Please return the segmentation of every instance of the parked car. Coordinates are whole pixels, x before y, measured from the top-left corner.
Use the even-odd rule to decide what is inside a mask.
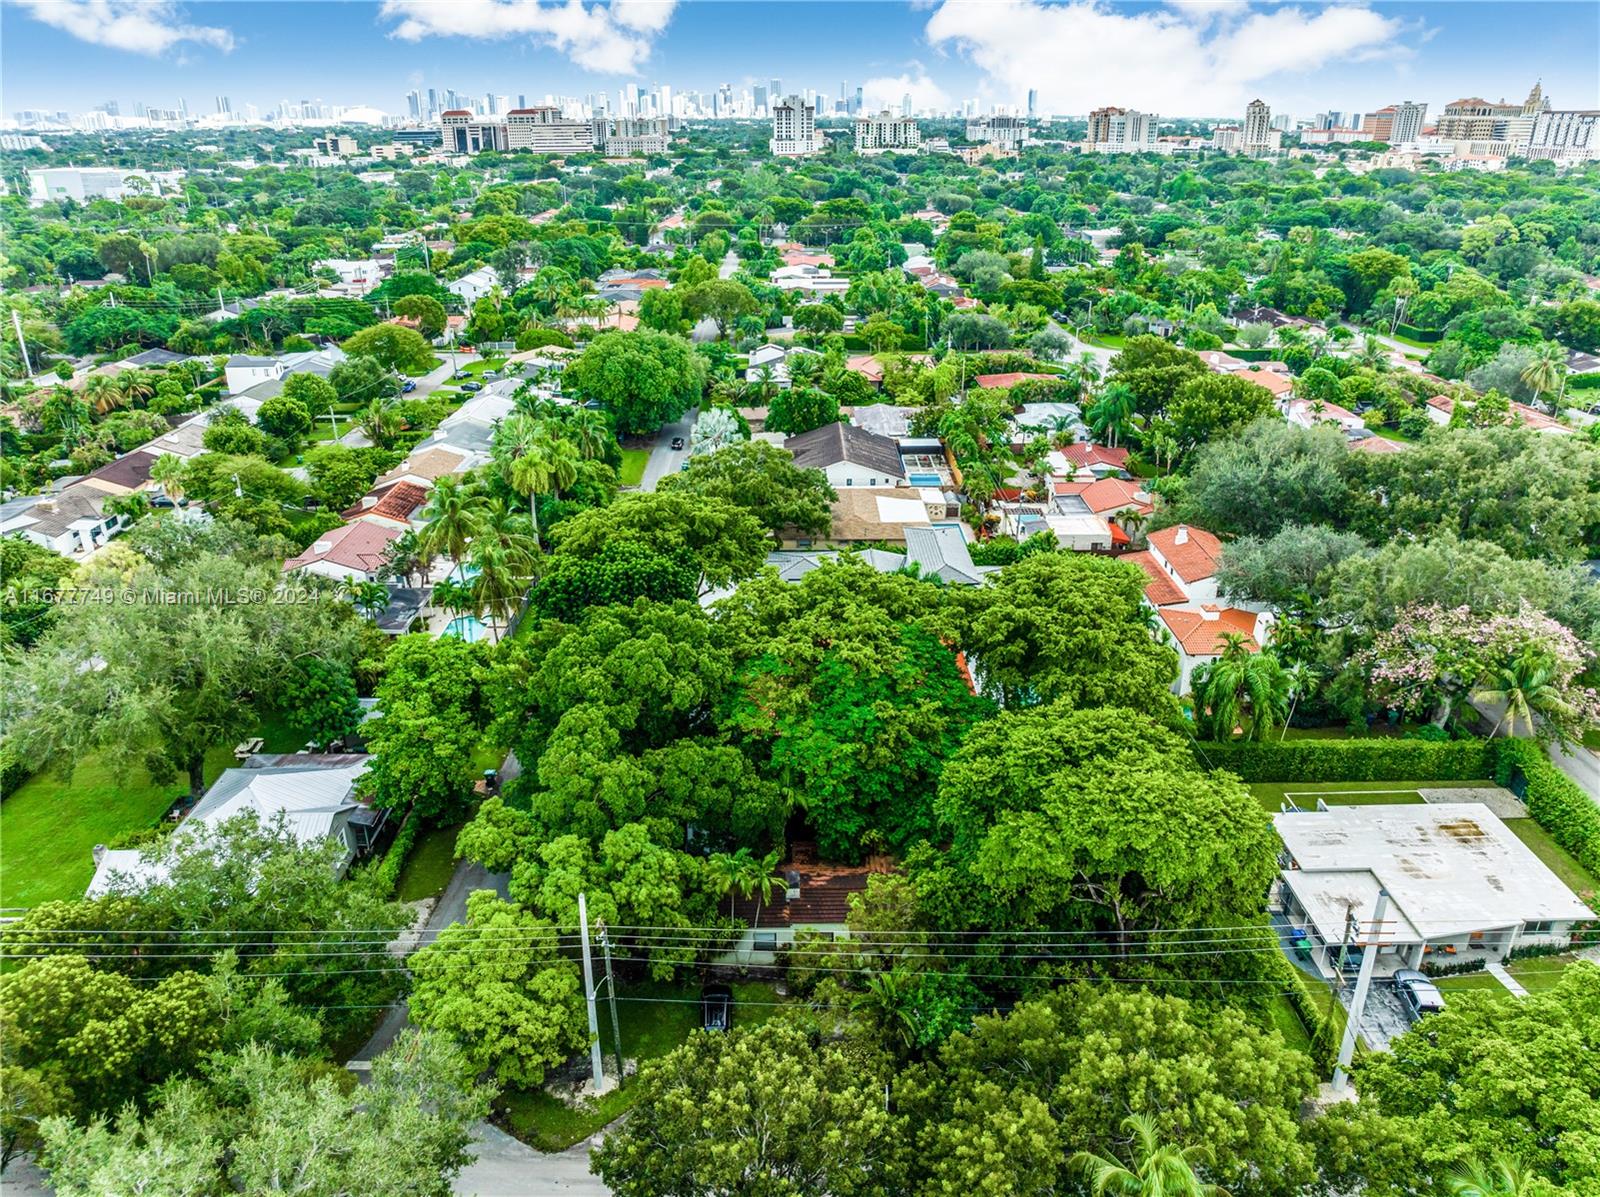
[[[498,372],[493,369],[487,369],[482,372],[482,376],[485,378],[489,378],[498,377]]]
[[[463,379],[471,377],[470,371],[464,369],[460,369],[455,372],[453,376],[456,379]]]
[[[483,388],[483,384],[478,382],[468,382],[462,384],[460,389],[465,392],[474,393],[481,391]]]
[[[685,445],[684,437],[679,437],[674,437],[671,442],[671,449],[676,450],[682,450]]]
[[[729,1031],[731,1024],[731,1011],[733,1000],[731,989],[724,985],[709,985],[701,989],[702,1028],[707,1031],[724,1032]]]
[[[1413,969],[1401,969],[1394,973],[1393,978],[1400,1000],[1411,1019],[1415,1021],[1428,1014],[1440,1013],[1445,1007],[1445,1001],[1442,994],[1430,978],[1420,971]]]
[[[402,393],[412,393],[416,388],[417,383],[413,380],[406,380],[402,386]]]

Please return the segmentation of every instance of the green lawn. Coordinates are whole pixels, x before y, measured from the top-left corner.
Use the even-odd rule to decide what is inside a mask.
[[[623,486],[638,486],[641,482],[650,453],[649,449],[621,449],[622,461],[620,472],[620,481]]]
[[[1252,783],[1248,787],[1268,812],[1277,813],[1286,795],[1292,795],[1297,805],[1312,810],[1320,796],[1329,806],[1346,805],[1419,804],[1422,800],[1418,788],[1451,787],[1471,788],[1495,785],[1492,780],[1446,782],[1418,781],[1381,781],[1314,783],[1290,781],[1286,782]]]
[[[432,372],[444,363],[444,359],[437,356],[431,356],[427,364],[408,369],[404,368],[399,372],[410,377],[420,377]]]
[[[1552,871],[1581,898],[1590,901],[1600,890],[1600,881],[1564,849],[1532,818],[1506,820],[1506,824]]]
[[[1582,742],[1585,747],[1595,750],[1600,750],[1600,728],[1591,728],[1586,730],[1582,738]]]
[[[109,844],[122,836],[154,826],[169,806],[187,791],[183,780],[157,785],[142,766],[131,765],[121,779],[114,774],[109,754],[92,754],[79,763],[70,781],[48,772],[33,775],[0,803],[0,906],[16,907],[81,897],[94,872],[93,849],[96,844]],[[208,785],[235,761],[229,744],[207,753],[204,776]]]
[[[1572,952],[1559,955],[1527,958],[1511,962],[1506,965],[1507,971],[1531,993],[1555,988],[1566,967],[1579,959]]]
[[[638,1092],[636,1079],[577,1109],[542,1091],[507,1090],[497,1105],[501,1121],[514,1136],[543,1151],[560,1151],[589,1137],[630,1109]],[[698,984],[641,982],[621,988],[618,1012],[625,1057],[642,1061],[665,1055],[682,1042],[699,1027]],[[763,1023],[775,1013],[777,1006],[753,1004],[776,1002],[775,991],[768,983],[733,983],[734,1001],[733,1020],[736,1027]],[[614,1068],[614,1047],[609,1010],[600,1009],[601,1036],[606,1068]]]
[[[475,376],[481,375],[487,370],[500,370],[508,359],[504,356],[493,356],[493,357],[477,359],[466,363],[458,368]]]
[[[1311,1031],[1306,1028],[1295,1008],[1286,995],[1278,994],[1272,998],[1268,1011],[1272,1027],[1278,1030],[1289,1047],[1302,1052],[1309,1052],[1312,1042]]]
[[[401,871],[397,884],[397,895],[400,901],[409,902],[433,897],[443,892],[453,874],[455,866],[455,842],[462,825],[456,824],[452,826],[429,828],[418,837]]]
[[[1503,996],[1510,993],[1502,983],[1487,971],[1480,971],[1443,977],[1433,978],[1435,984],[1445,993],[1467,991],[1481,991]]]

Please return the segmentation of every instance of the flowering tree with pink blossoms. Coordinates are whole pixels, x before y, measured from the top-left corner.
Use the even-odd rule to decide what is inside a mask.
[[[1493,731],[1569,740],[1581,737],[1585,728],[1600,724],[1600,693],[1579,679],[1594,662],[1594,655],[1571,630],[1524,601],[1517,611],[1482,617],[1467,607],[1445,608],[1435,604],[1418,604],[1403,610],[1393,626],[1380,633],[1359,661],[1369,680],[1369,694],[1376,700],[1412,715],[1431,714],[1436,725],[1443,726],[1462,698],[1481,705],[1498,718]]]

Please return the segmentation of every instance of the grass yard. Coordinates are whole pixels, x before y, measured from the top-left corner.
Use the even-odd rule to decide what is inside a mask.
[[[1497,979],[1486,971],[1480,971],[1449,976],[1433,978],[1434,982],[1442,992],[1448,994],[1454,992],[1477,991],[1485,992],[1498,996],[1508,995],[1510,991]]]
[[[402,368],[399,372],[410,377],[420,377],[428,374],[445,363],[443,359],[435,355],[429,358],[426,364],[420,364],[412,368]]]
[[[33,775],[0,803],[0,907],[29,907],[48,901],[80,898],[94,872],[93,849],[96,844],[109,844],[123,836],[153,827],[168,807],[186,792],[186,781],[178,780],[162,786],[154,782],[142,766],[132,765],[123,778],[116,777],[108,754],[92,754],[79,763],[70,781],[48,772]],[[207,785],[234,763],[230,744],[212,749],[206,756],[205,775]]]
[[[1590,728],[1583,733],[1582,742],[1585,747],[1594,750],[1600,750],[1600,728]]]
[[[1506,820],[1506,824],[1553,872],[1581,898],[1590,901],[1600,890],[1600,881],[1564,849],[1532,818]]]
[[[444,891],[453,873],[455,866],[455,843],[462,824],[430,828],[418,837],[400,873],[397,884],[397,897],[405,903],[436,896]]]
[[[1295,1008],[1286,995],[1278,994],[1272,1000],[1268,1010],[1271,1026],[1279,1031],[1288,1046],[1302,1052],[1309,1052],[1312,1044],[1311,1031],[1306,1028]]]
[[[1314,809],[1319,797],[1331,806],[1346,805],[1420,804],[1423,800],[1418,792],[1419,788],[1450,787],[1470,788],[1495,785],[1492,780],[1446,782],[1416,781],[1336,782],[1328,783],[1284,782],[1250,783],[1248,787],[1269,813],[1278,813],[1285,797],[1292,797],[1296,804],[1306,809]]]
[[[560,1151],[582,1141],[629,1110],[638,1092],[637,1081],[632,1081],[596,1100],[575,1108],[542,1090],[505,1092],[497,1106],[501,1121],[516,1137],[542,1151]],[[699,1027],[698,984],[642,982],[624,987],[619,994],[618,1012],[625,1057],[642,1061],[666,1055]],[[749,1026],[768,1020],[778,1007],[754,1004],[776,1002],[773,987],[762,982],[732,983],[734,998],[733,1019],[735,1026]],[[606,1068],[614,1068],[614,1047],[609,1010],[599,1011]]]
[[[1564,970],[1579,959],[1575,954],[1566,953],[1558,955],[1527,958],[1510,962],[1506,967],[1508,972],[1531,993],[1555,988]]]
[[[622,462],[619,475],[622,486],[637,486],[641,483],[650,453],[649,449],[621,449]]]

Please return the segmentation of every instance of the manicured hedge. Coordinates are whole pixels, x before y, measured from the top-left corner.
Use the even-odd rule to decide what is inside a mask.
[[[1600,389],[1600,372],[1569,376],[1567,383],[1568,390]]]
[[[1527,784],[1523,796],[1530,814],[1556,841],[1591,872],[1600,874],[1600,806],[1552,762],[1538,743],[1527,740],[1508,740],[1500,743],[1495,777],[1504,785],[1511,784],[1519,772]]]
[[[1396,327],[1396,332],[1400,335],[1415,341],[1426,343],[1433,343],[1442,340],[1444,335],[1443,330],[1435,330],[1423,329],[1400,322]]]
[[[1279,360],[1284,351],[1282,347],[1275,348],[1271,347],[1249,348],[1243,346],[1227,348],[1223,351],[1230,355],[1244,361],[1255,362]]]
[[[1307,739],[1238,743],[1197,742],[1194,748],[1202,764],[1230,770],[1249,782],[1296,781],[1308,782],[1410,780],[1463,780],[1487,778],[1495,774],[1495,747],[1484,740],[1435,741],[1386,738],[1363,739]]]
[[[0,797],[10,794],[32,775],[34,770],[13,750],[8,748],[0,748]]]
[[[400,874],[418,835],[421,830],[423,819],[413,813],[408,813],[397,832],[396,836],[381,861],[372,867],[384,892],[392,894],[397,886]]]

